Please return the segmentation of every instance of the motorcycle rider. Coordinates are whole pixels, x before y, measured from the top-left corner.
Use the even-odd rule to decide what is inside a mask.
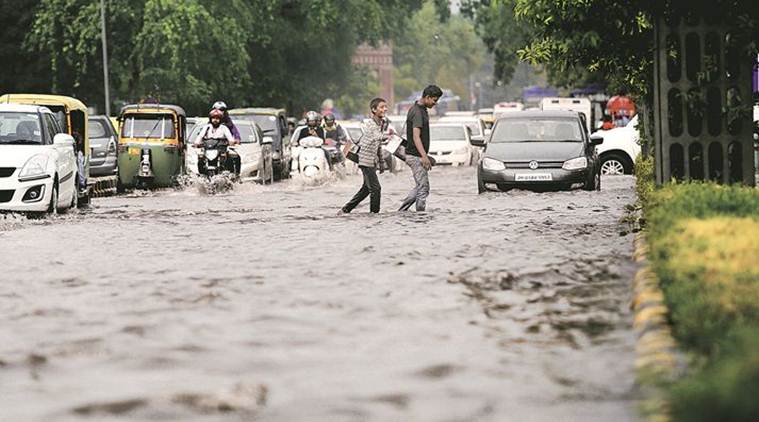
[[[344,129],[337,123],[335,117],[332,113],[329,113],[324,116],[324,127],[323,127],[326,139],[332,139],[335,143],[338,153],[337,158],[338,162],[342,162],[344,158],[342,154],[342,146],[347,142],[347,136]]]
[[[222,112],[222,116],[221,123],[228,128],[237,144],[241,143],[241,136],[239,131],[233,122],[227,110],[227,105],[222,101],[217,101],[212,105],[212,110],[218,110]],[[229,157],[232,161],[233,167],[235,170],[235,175],[239,177],[241,166],[241,158],[235,150],[229,149],[228,151]]]
[[[194,141],[194,145],[197,147],[203,146],[203,139],[220,139],[224,138],[228,141],[230,146],[239,144],[239,141],[235,139],[228,127],[222,124],[224,114],[221,110],[214,108],[209,112],[209,123],[200,130]],[[234,174],[239,177],[240,169],[240,164],[239,155],[235,153],[233,154],[238,158],[235,160],[232,155],[234,150],[228,149],[228,159],[232,160]]]
[[[223,113],[222,123],[229,129],[232,135],[238,142],[241,141],[241,137],[240,133],[238,129],[233,122],[229,115],[227,105],[222,101],[218,101],[213,104],[212,109],[221,110]]]

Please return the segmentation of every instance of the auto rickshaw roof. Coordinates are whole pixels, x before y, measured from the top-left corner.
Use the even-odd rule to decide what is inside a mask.
[[[251,108],[241,108],[228,110],[230,115],[254,114],[265,115],[274,115],[285,114],[285,110],[280,108],[266,107],[253,107]]]
[[[49,106],[64,106],[69,109],[87,112],[87,108],[85,104],[76,98],[65,96],[45,94],[6,94],[1,96],[0,97],[0,103],[16,103]]]
[[[182,107],[174,105],[166,104],[149,103],[147,104],[132,104],[124,106],[120,111],[120,115],[122,115],[126,112],[149,113],[158,113],[170,111],[180,116],[186,117],[185,111]]]

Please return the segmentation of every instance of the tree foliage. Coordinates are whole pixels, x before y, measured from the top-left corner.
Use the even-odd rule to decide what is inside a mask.
[[[192,113],[204,113],[210,103],[221,97],[232,105],[262,105],[287,106],[292,110],[316,107],[324,97],[341,98],[346,93],[372,87],[369,73],[350,65],[355,46],[364,41],[375,44],[392,38],[404,31],[407,20],[422,4],[422,0],[227,0],[223,2],[202,2],[198,0],[134,0],[130,1],[106,0],[109,60],[113,99],[130,103],[151,94],[162,101],[182,104]],[[28,87],[39,90],[75,96],[101,108],[103,95],[99,0],[37,0],[29,9],[8,11],[8,26],[18,23],[19,31],[3,31],[0,42],[23,41],[24,49],[15,54],[9,49],[0,49],[0,57],[41,65],[36,80],[10,79],[2,88]]]
[[[394,61],[396,66],[395,81],[395,93],[398,98],[402,98],[422,89],[426,84],[435,83],[465,98],[470,94],[469,77],[483,68],[488,57],[485,46],[476,34],[472,22],[460,15],[452,15],[444,22],[438,23],[438,15],[432,2],[427,2],[420,11],[415,14],[409,23],[408,30],[398,37],[394,45]]]

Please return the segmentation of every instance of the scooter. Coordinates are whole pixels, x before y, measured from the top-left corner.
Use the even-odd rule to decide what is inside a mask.
[[[298,170],[301,175],[307,178],[314,178],[328,174],[330,170],[328,159],[322,147],[324,142],[320,137],[310,136],[300,140],[298,149],[293,151],[293,158],[297,156]]]

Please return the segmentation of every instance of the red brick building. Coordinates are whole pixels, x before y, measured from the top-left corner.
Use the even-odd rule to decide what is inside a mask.
[[[352,60],[353,64],[367,67],[373,71],[380,85],[380,91],[378,95],[387,100],[391,108],[394,103],[393,55],[392,45],[384,43],[375,48],[367,44],[363,44],[357,47]]]

